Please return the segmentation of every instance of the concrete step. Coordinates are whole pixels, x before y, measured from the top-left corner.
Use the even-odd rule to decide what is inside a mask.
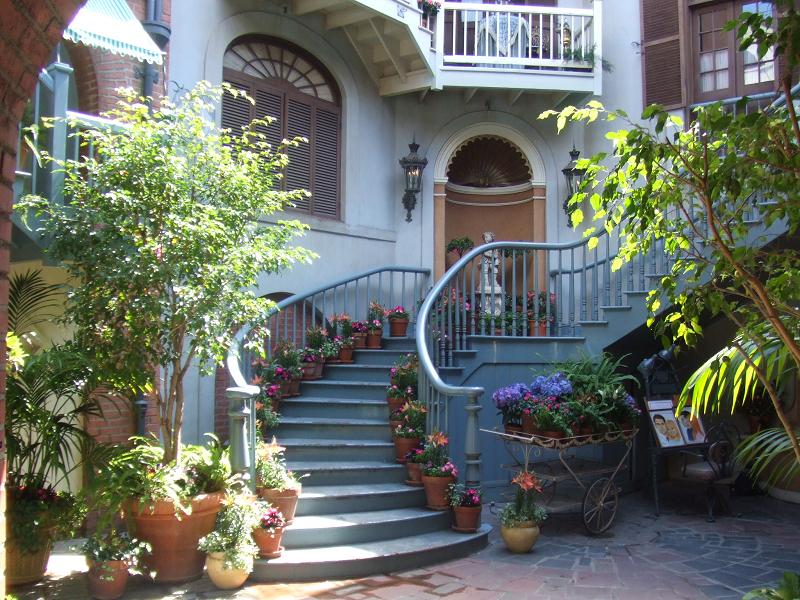
[[[280,403],[279,411],[283,417],[312,417],[347,419],[381,419],[388,420],[389,414],[388,404],[384,398],[379,400],[330,398],[311,396],[299,396],[299,397],[283,399]]]
[[[303,485],[349,485],[361,483],[367,484],[386,483],[402,483],[407,477],[407,470],[405,465],[375,460],[371,461],[349,461],[344,463],[315,461],[297,461],[287,460],[287,467],[299,475],[308,475],[302,478]]]
[[[294,523],[285,530],[282,543],[288,549],[309,548],[348,545],[392,539],[400,532],[407,536],[414,535],[421,535],[449,527],[451,519],[449,511],[433,511],[420,507],[321,515],[296,516]]]
[[[632,305],[601,305],[599,308],[604,311],[611,312],[624,312],[632,310]]]
[[[363,349],[358,349],[354,351],[354,364],[359,365],[394,365],[402,357],[410,352],[406,350],[392,349],[371,350]],[[417,352],[415,347],[412,352]]]
[[[304,549],[286,550],[280,558],[270,560],[258,559],[250,579],[256,581],[269,581],[292,582],[350,578],[412,569],[466,556],[487,546],[490,527],[484,524],[476,534],[461,534],[447,530],[380,541],[357,544]]]
[[[407,352],[416,352],[416,341],[414,337],[386,337],[382,338],[382,349],[396,351],[398,350]]]
[[[324,380],[337,381],[357,381],[380,382],[387,386],[393,364],[383,364],[379,365],[352,363],[354,364],[334,364],[326,365],[323,376]]]
[[[395,458],[394,444],[390,441],[380,440],[303,439],[285,437],[280,439],[280,445],[286,448],[285,457],[290,461],[346,462],[351,461],[379,461],[392,462]]]
[[[388,510],[392,509],[423,506],[425,502],[424,489],[417,487],[411,487],[401,483],[392,483],[372,484],[365,483],[353,485],[318,486],[304,485],[302,491],[297,510],[297,515],[321,515],[360,511]]]
[[[357,380],[347,381],[336,381],[325,379],[314,381],[306,381],[301,383],[301,394],[312,396],[331,398],[352,399],[370,399],[377,400],[385,398],[385,392],[388,385],[388,373],[386,378],[383,382],[371,381],[361,381]]]
[[[316,439],[361,440],[374,440],[391,441],[391,434],[388,424],[388,416],[384,419],[361,419],[310,417],[282,417],[281,422],[275,433],[279,441],[285,438]]]

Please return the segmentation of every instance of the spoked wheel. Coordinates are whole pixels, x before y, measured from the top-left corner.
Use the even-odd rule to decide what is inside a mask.
[[[599,478],[587,490],[582,503],[583,522],[588,532],[595,535],[606,531],[612,524],[618,508],[618,488],[610,478]]]

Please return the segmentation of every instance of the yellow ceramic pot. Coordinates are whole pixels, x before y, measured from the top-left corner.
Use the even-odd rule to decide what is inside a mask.
[[[540,529],[531,521],[524,523],[517,527],[506,527],[501,525],[501,536],[506,544],[508,550],[514,553],[525,553],[530,552],[540,535]]]
[[[234,589],[242,586],[247,579],[253,568],[253,558],[249,559],[248,564],[249,568],[243,569],[227,569],[224,565],[224,553],[220,552],[212,552],[207,555],[206,562],[206,569],[209,577],[216,587],[220,589]]]

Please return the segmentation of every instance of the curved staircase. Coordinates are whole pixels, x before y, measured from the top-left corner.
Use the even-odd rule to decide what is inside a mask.
[[[283,400],[280,407],[282,418],[277,433],[279,443],[286,448],[287,465],[297,473],[306,474],[295,520],[284,532],[283,543],[286,549],[280,559],[257,560],[252,578],[259,581],[293,582],[364,576],[414,568],[467,555],[485,546],[490,528],[486,524],[475,534],[459,534],[450,530],[450,513],[426,510],[423,489],[405,485],[406,467],[394,461],[394,449],[388,422],[389,412],[385,397],[390,368],[402,354],[416,349],[412,338],[387,338],[382,350],[356,350],[353,364],[327,365],[323,380],[302,382],[301,396]]]

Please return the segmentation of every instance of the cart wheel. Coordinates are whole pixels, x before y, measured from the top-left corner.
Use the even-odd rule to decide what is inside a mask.
[[[588,532],[592,534],[599,534],[607,530],[611,525],[615,517],[618,507],[618,488],[610,478],[599,478],[587,490],[582,503],[583,522]]]

